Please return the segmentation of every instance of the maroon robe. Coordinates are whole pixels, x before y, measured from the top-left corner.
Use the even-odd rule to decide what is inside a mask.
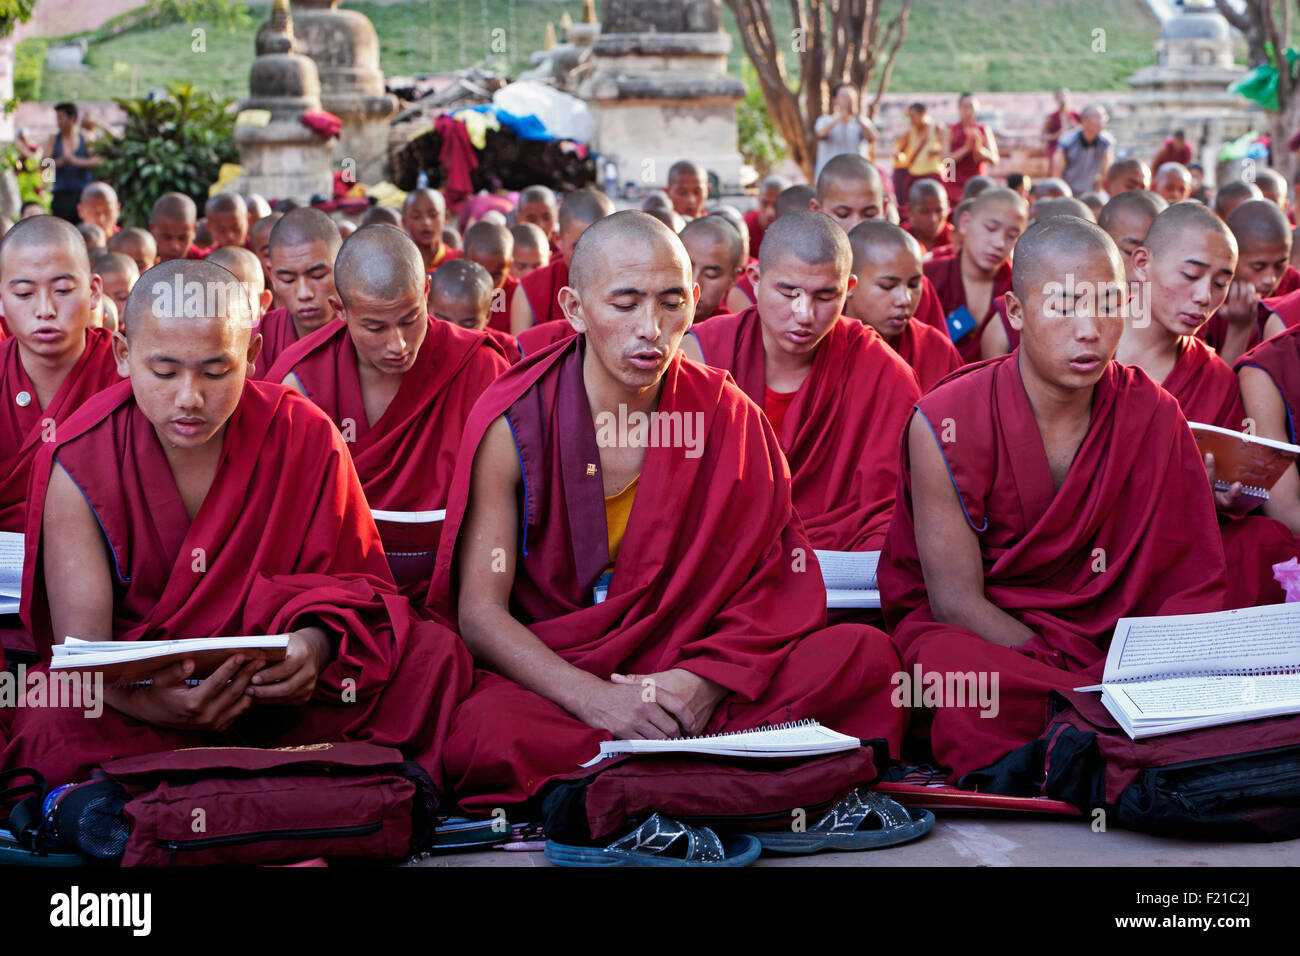
[[[760,212],[757,208],[744,215],[743,219],[748,233],[749,241],[748,254],[754,258],[758,257],[761,244],[766,229],[760,222]]]
[[[1284,294],[1279,294],[1263,300],[1261,306],[1271,314],[1277,314],[1288,328],[1300,325],[1300,290],[1295,290]]]
[[[104,760],[183,747],[230,744],[280,746],[355,739],[403,748],[438,779],[450,713],[468,688],[472,667],[462,643],[446,628],[415,618],[407,599],[397,594],[359,482],[339,433],[320,410],[289,387],[249,381],[225,431],[215,479],[193,521],[189,519],[155,429],[135,403],[130,382],[122,382],[92,398],[42,450],[33,468],[28,527],[38,527],[55,459],[80,487],[97,519],[114,569],[112,639],[122,641],[282,633],[313,624],[337,641],[337,656],[319,675],[312,701],[298,708],[255,704],[225,735],[191,733],[147,725],[108,707],[94,720],[71,708],[17,708],[2,767],[36,766],[51,785],[83,778]],[[27,535],[21,614],[45,658],[53,643],[39,533]]]
[[[924,275],[933,282],[940,301],[943,315],[950,316],[960,308],[966,306],[966,295],[961,274],[961,255],[940,259],[933,259],[923,265]],[[988,308],[982,316],[973,316],[975,323],[973,329],[954,342],[966,363],[980,360],[980,340],[983,329],[996,313],[995,301],[1011,289],[1011,268],[1009,262],[1003,262],[994,275],[992,293]]]
[[[506,276],[503,284],[500,288],[493,291],[492,302],[492,308],[487,328],[507,334],[511,334],[510,317],[510,312],[514,297],[520,285],[520,281],[512,276]]]
[[[909,221],[904,227],[919,242],[925,253],[946,246],[951,246],[952,238],[955,227],[951,222],[945,221],[941,225],[940,229],[934,240],[928,243],[914,232],[912,225]]]
[[[809,373],[795,395],[778,436],[793,475],[793,502],[816,549],[850,551],[880,550],[892,511],[897,481],[897,445],[914,402],[921,396],[914,372],[874,329],[858,321],[840,316],[819,344]],[[766,396],[765,349],[757,306],[735,315],[713,319],[692,329],[707,364],[730,372],[741,389],[761,408]]]
[[[1294,535],[1285,524],[1263,515],[1234,516],[1220,514],[1220,525],[1228,571],[1228,594],[1226,608],[1241,608],[1281,602],[1286,598],[1283,590],[1272,574],[1272,566],[1300,554]],[[1180,352],[1173,368],[1162,383],[1162,387],[1177,399],[1187,420],[1234,430],[1243,429],[1245,417],[1237,376],[1208,344],[1193,336],[1180,336]]]
[[[1101,666],[1115,622],[1121,617],[1218,611],[1225,600],[1225,562],[1213,504],[1198,450],[1176,401],[1140,370],[1110,363],[1096,387],[1090,425],[1060,490],[1055,488],[1032,409],[1020,377],[1019,350],[966,368],[919,400],[918,409],[935,433],[969,524],[979,537],[986,599],[1030,628],[1036,635],[1019,649],[998,646],[966,628],[937,621],[928,599],[915,537],[908,442],[903,442],[898,501],[878,570],[883,606],[908,671],[999,675],[998,715],[986,718],[973,706],[935,707],[930,737],[934,755],[958,780],[1038,737],[1047,727],[1049,691],[1091,683],[1078,671]]]
[[[925,393],[946,376],[962,366],[963,362],[960,354],[945,333],[914,319],[908,321],[893,347],[916,374],[921,393]]]
[[[536,269],[520,281],[520,289],[526,297],[533,313],[535,325],[564,319],[565,315],[559,303],[559,291],[568,284],[568,265],[562,258],[556,258],[547,266]]]
[[[262,348],[255,362],[255,370],[249,374],[249,378],[256,380],[279,381],[271,378],[271,370],[282,354],[300,340],[289,310],[284,308],[276,308],[266,313],[254,331],[262,336]]]
[[[585,336],[570,336],[511,368],[488,389],[472,414],[461,449],[429,603],[443,620],[458,620],[453,558],[470,489],[471,463],[486,428],[504,413],[510,422],[523,466],[519,549],[510,606],[515,617],[561,658],[605,680],[612,673],[649,674],[681,667],[730,690],[705,727],[709,734],[810,717],[850,735],[887,738],[896,753],[905,715],[889,703],[889,679],[897,667],[897,654],[881,632],[855,623],[826,628],[825,594],[812,546],[792,505],[789,472],[775,436],[758,408],[720,371],[674,356],[665,374],[657,411],[699,419],[703,443],[693,451],[683,442],[647,447],[633,506],[604,603],[593,604],[593,587],[609,563],[602,480],[585,469],[601,459],[581,372]],[[609,732],[584,725],[558,705],[498,675],[481,672],[470,698],[458,709],[447,755],[447,773],[464,808],[481,811],[535,797],[547,783],[595,756]]]
[[[501,351],[509,364],[513,364],[521,360],[523,354],[520,350],[517,339],[513,335],[490,327],[483,330],[487,336]]]
[[[338,426],[347,444],[371,509],[406,512],[440,510],[445,507],[461,437],[469,412],[486,387],[510,365],[488,335],[430,318],[428,331],[411,369],[405,373],[393,401],[373,425],[368,423],[358,368],[358,357],[346,322],[332,322],[298,342],[282,355],[269,376],[275,383],[294,375],[304,392]],[[427,591],[442,525],[438,524],[408,525],[380,522],[379,527],[392,573],[401,591],[418,604]]]
[[[517,338],[517,346],[522,357],[528,357],[540,351],[553,343],[577,334],[570,323],[565,322],[553,322],[534,326],[524,330]]]

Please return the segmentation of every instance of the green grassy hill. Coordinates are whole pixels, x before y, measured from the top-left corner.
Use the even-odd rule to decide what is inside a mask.
[[[890,89],[897,92],[959,90],[1002,92],[1045,90],[1062,84],[1081,91],[1125,90],[1124,78],[1153,60],[1159,26],[1142,0],[959,0],[914,0],[907,40],[895,68]],[[509,51],[498,64],[516,72],[528,65],[528,53],[542,46],[547,22],[558,24],[564,11],[580,20],[582,0],[439,0],[382,5],[348,1],[344,6],[370,16],[380,37],[382,68],[390,75],[449,70],[484,60],[494,29],[503,29]],[[97,101],[144,92],[172,80],[186,80],[228,96],[245,95],[256,31],[269,7],[251,6],[250,25],[233,33],[204,23],[206,52],[194,52],[193,26],[186,24],[130,31],[92,43],[87,59],[89,70],[75,73],[44,73],[39,98],[47,103],[62,100]],[[777,35],[789,35],[791,20],[787,3],[771,3]],[[731,69],[738,74],[743,51],[731,14],[723,13],[734,40]],[[1095,42],[1104,41],[1104,49],[1094,52]]]

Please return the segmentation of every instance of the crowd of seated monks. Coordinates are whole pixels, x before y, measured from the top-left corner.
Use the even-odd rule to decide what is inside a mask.
[[[397,747],[422,765],[461,813],[528,819],[609,740],[713,735],[808,719],[874,744],[875,762],[934,763],[955,784],[1043,734],[1052,692],[1096,682],[1117,620],[1281,603],[1272,565],[1300,555],[1300,471],[1289,469],[1262,507],[1242,516],[1240,484],[1223,484],[1187,426],[1191,420],[1290,442],[1300,403],[1300,273],[1290,266],[1292,229],[1278,201],[1247,197],[1227,211],[1134,188],[1109,197],[1096,217],[1085,203],[978,184],[943,229],[949,255],[935,255],[932,204],[947,218],[945,192],[917,180],[910,193],[920,239],[870,162],[847,154],[830,160],[810,188],[766,180],[750,216],[707,204],[707,172],[683,160],[647,210],[619,210],[600,192],[526,189],[508,217],[497,211],[450,233],[442,194],[422,188],[353,228],[310,206],[274,212],[231,194],[205,209],[219,247],[197,247],[198,208],[180,193],[160,198],[147,229],[106,224],[103,249],[60,218],[23,218],[0,240],[0,530],[25,536],[20,614],[2,619],[7,660],[42,667],[65,637],[113,641],[289,634],[283,661],[236,654],[200,680],[191,660],[170,664],[144,683],[106,688],[99,718],[68,707],[14,707],[0,711],[0,768],[36,767],[51,785],[83,780],[109,759],[204,745],[284,746],[353,739]],[[999,708],[897,706],[894,676],[914,671],[998,674]],[[879,552],[880,609],[830,610],[815,551]],[[873,808],[887,826],[897,808],[844,777],[840,804]],[[709,800],[708,779],[678,778]]]

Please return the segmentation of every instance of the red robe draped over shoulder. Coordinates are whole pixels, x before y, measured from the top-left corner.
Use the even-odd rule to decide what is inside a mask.
[[[510,334],[510,312],[514,297],[520,285],[520,281],[512,276],[506,276],[503,285],[498,289],[494,290],[492,298],[492,307],[487,328],[506,334]]]
[[[961,356],[946,333],[913,318],[905,326],[894,346],[897,352],[915,372],[921,392],[925,393],[946,376],[961,367],[963,363]]]
[[[556,258],[547,266],[536,269],[520,281],[520,289],[527,299],[532,310],[535,325],[566,318],[558,300],[559,291],[568,284],[568,264],[563,258]]]
[[[566,321],[560,322],[554,322],[537,325],[524,330],[516,339],[518,348],[522,356],[526,358],[557,342],[577,334],[571,325]]]
[[[254,331],[262,336],[262,347],[249,378],[256,380],[278,381],[271,378],[271,370],[282,354],[299,340],[289,309],[278,308],[267,311]]]
[[[886,737],[896,753],[904,716],[889,703],[890,678],[897,666],[897,655],[882,632],[856,623],[826,628],[825,594],[812,546],[792,506],[789,469],[769,423],[725,373],[674,355],[665,373],[657,412],[693,441],[651,442],[646,450],[635,498],[604,602],[593,604],[593,587],[609,564],[602,479],[586,469],[601,458],[582,376],[585,336],[570,336],[514,366],[491,385],[472,413],[462,446],[428,605],[442,620],[458,620],[453,558],[470,490],[471,462],[488,426],[504,414],[511,425],[523,471],[512,614],[558,656],[605,680],[613,672],[647,674],[681,667],[730,690],[706,726],[705,734],[809,717],[858,737]],[[463,806],[480,810],[527,799],[595,754],[610,733],[589,727],[549,700],[497,675],[481,672],[473,693],[457,712],[446,767]]]
[[[1176,401],[1140,370],[1110,362],[1095,389],[1091,422],[1061,487],[1056,490],[1035,417],[1019,373],[1019,351],[967,367],[920,399],[917,409],[934,433],[969,523],[980,541],[986,599],[1031,629],[1036,636],[1014,650],[993,644],[966,628],[936,621],[927,593],[915,537],[909,447],[903,443],[898,499],[878,571],[885,616],[909,672],[980,672],[1000,677],[999,709],[995,717],[981,717],[976,707],[935,707],[930,738],[936,758],[953,770],[953,780],[987,766],[1042,733],[1046,726],[1049,691],[1083,684],[1077,672],[1103,663],[1113,627],[1120,617],[1219,611],[1225,602],[1225,561],[1212,499],[1197,446]]]
[[[83,778],[105,759],[181,747],[239,742],[263,747],[358,739],[401,748],[437,777],[451,710],[468,689],[472,667],[463,645],[450,630],[417,618],[394,584],[350,457],[338,432],[315,405],[285,386],[249,381],[227,426],[215,478],[193,521],[189,519],[154,427],[135,403],[130,381],[112,387],[87,402],[40,454],[33,468],[28,527],[38,527],[54,461],[58,462],[80,488],[100,524],[113,573],[112,640],[125,641],[282,633],[309,625],[320,626],[337,641],[337,657],[320,673],[312,700],[302,707],[254,706],[224,735],[180,732],[147,725],[107,707],[98,719],[85,719],[79,709],[18,708],[3,766],[35,765],[51,784]],[[39,533],[27,535],[21,616],[47,659],[53,642]]]
[[[1300,325],[1300,290],[1296,290],[1289,293],[1276,295],[1262,301],[1261,306],[1271,314],[1277,314],[1288,328]]]
[[[966,304],[966,295],[961,274],[961,254],[949,257],[933,259],[923,265],[924,275],[932,281],[940,302],[943,316],[947,317]],[[1005,261],[994,274],[992,292],[988,308],[983,315],[973,317],[976,323],[972,330],[954,342],[965,362],[977,362],[980,358],[980,337],[985,326],[996,313],[995,304],[996,299],[1011,289],[1011,266]],[[948,331],[945,323],[944,332]]]
[[[849,551],[880,550],[892,511],[897,480],[897,445],[912,405],[921,394],[909,365],[869,325],[840,316],[819,344],[811,369],[789,407],[779,438],[793,476],[793,501],[815,548]],[[713,319],[693,329],[707,364],[729,371],[741,389],[761,407],[766,392],[765,351],[757,306],[737,314]]]
[[[429,319],[428,331],[411,369],[406,372],[390,405],[373,425],[368,423],[358,368],[358,357],[346,322],[332,322],[296,343],[277,362],[270,379],[279,383],[292,373],[308,397],[341,429],[371,509],[408,512],[444,509],[462,433],[473,403],[509,364],[487,333],[470,331],[443,320]],[[407,525],[379,523],[392,572],[402,592],[418,604],[427,591],[441,529],[440,524]]]
[[[1262,604],[1279,604],[1287,597],[1273,575],[1273,565],[1300,555],[1294,536],[1286,525],[1262,514],[1236,516],[1219,514],[1219,529],[1223,534],[1223,551],[1228,563],[1228,608],[1253,607]],[[1246,416],[1236,375],[1209,345],[1192,335],[1179,336],[1178,359],[1161,385],[1181,405],[1186,420],[1239,431],[1244,427]]]
[[[23,366],[16,337],[0,340],[0,531],[22,533],[26,530],[28,485],[32,464],[39,450],[57,434],[57,430],[82,404],[99,391],[121,381],[112,351],[112,333],[102,328],[88,328],[86,332],[85,347],[48,406],[42,410],[38,405],[35,389]],[[20,627],[0,626],[0,648],[29,654],[36,651],[30,635]],[[24,406],[16,398],[25,392],[30,400]]]

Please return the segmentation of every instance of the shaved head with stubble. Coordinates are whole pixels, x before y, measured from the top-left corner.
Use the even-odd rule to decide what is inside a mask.
[[[428,328],[427,295],[429,281],[420,250],[406,233],[390,225],[377,224],[362,227],[342,244],[334,264],[335,295],[330,301],[333,310],[347,323],[362,373],[403,374],[414,365]]]
[[[587,339],[583,370],[589,386],[607,394],[622,392],[641,393],[658,386],[695,314],[696,299],[689,255],[678,236],[652,215],[629,209],[598,220],[587,229],[575,245],[569,269],[569,284],[560,291],[559,302],[570,324]]]

